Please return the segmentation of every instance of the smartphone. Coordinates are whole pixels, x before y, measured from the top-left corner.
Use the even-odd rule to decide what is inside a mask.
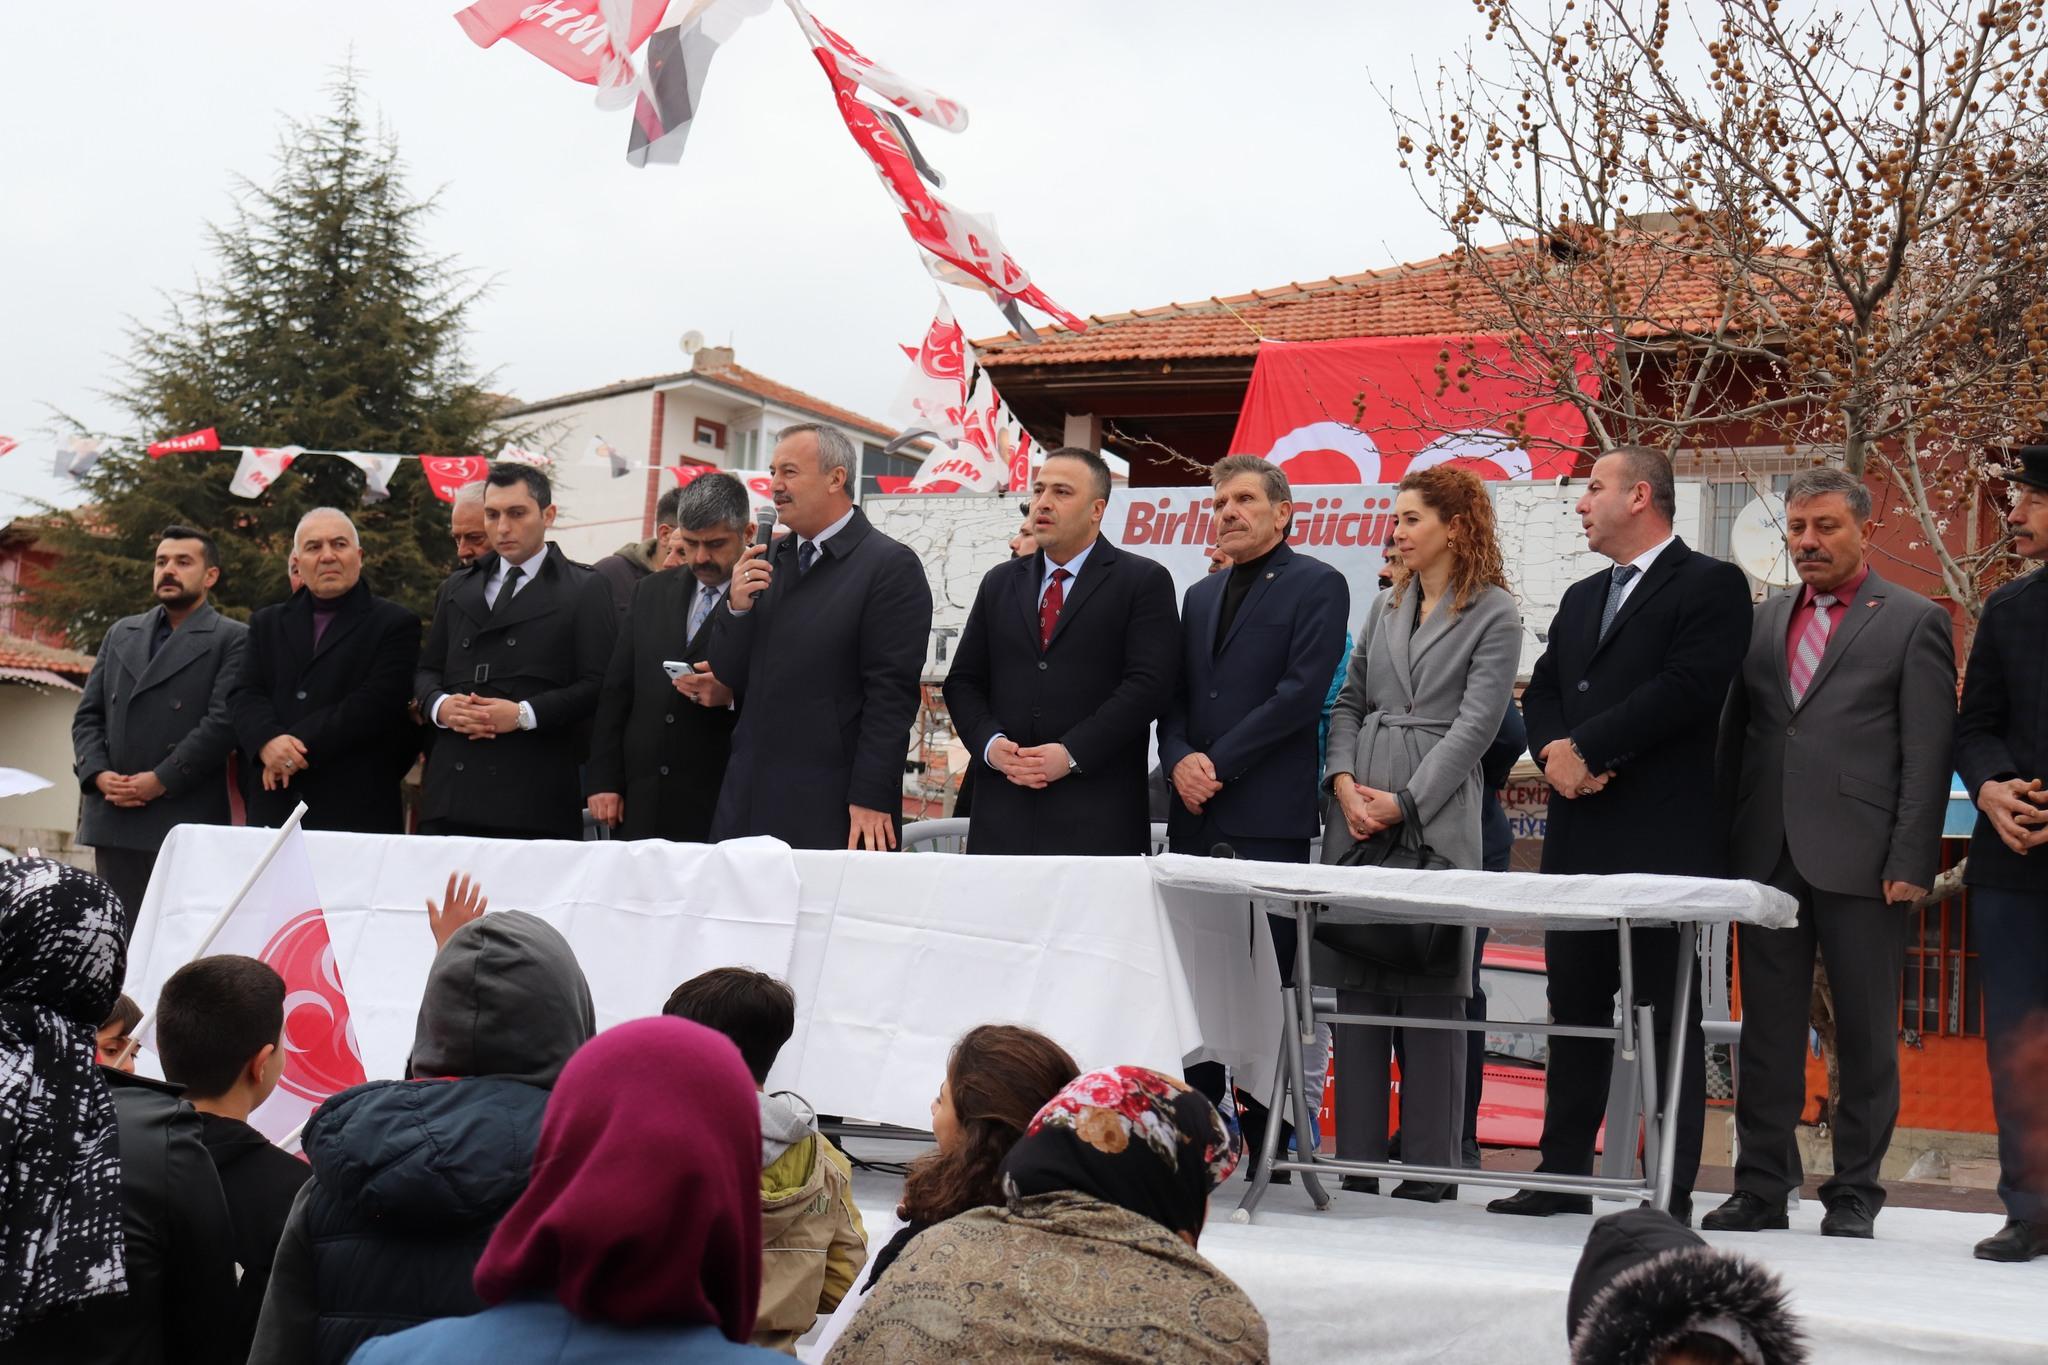
[[[666,674],[672,682],[677,680],[694,672],[694,666],[688,662],[664,660],[661,666]]]

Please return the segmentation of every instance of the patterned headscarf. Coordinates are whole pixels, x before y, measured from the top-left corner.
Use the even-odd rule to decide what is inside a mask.
[[[95,1033],[118,997],[126,956],[126,932],[121,903],[105,881],[51,860],[22,858],[0,864],[0,1343],[63,1304],[127,1290],[122,1222],[121,1172],[113,1101],[95,1063]]]
[[[1144,1068],[1123,1066],[1080,1075],[1041,1109],[1003,1163],[1005,1188],[1014,1198],[1071,1190],[1090,1195],[1151,1218],[1175,1232],[1198,1232],[1203,1223],[1209,1193],[1237,1167],[1243,1144],[1208,1100],[1176,1078]]]

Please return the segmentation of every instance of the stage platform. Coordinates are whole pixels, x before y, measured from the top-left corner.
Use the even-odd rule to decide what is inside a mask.
[[[1480,1205],[1500,1192],[1471,1187],[1455,1208],[1335,1192],[1331,1210],[1318,1215],[1299,1186],[1274,1188],[1251,1226],[1229,1222],[1242,1182],[1218,1191],[1200,1249],[1246,1289],[1267,1319],[1278,1365],[1322,1365],[1326,1362],[1428,1362],[1432,1365],[1563,1362],[1566,1291],[1591,1219],[1571,1215],[1535,1220],[1488,1215]],[[1820,1204],[1809,1199],[1793,1215],[1789,1232],[1707,1235],[1713,1244],[1757,1258],[1785,1279],[1819,1365],[1847,1362],[2048,1362],[2048,1258],[2020,1266],[1974,1261],[1970,1247],[2001,1224],[1997,1216],[1902,1207],[1885,1210],[1872,1243],[1819,1237]],[[872,1234],[892,1224],[900,1180],[857,1171],[854,1191]],[[901,1144],[854,1143],[855,1154],[883,1160],[903,1160]],[[1701,1195],[1699,1213],[1720,1200]]]

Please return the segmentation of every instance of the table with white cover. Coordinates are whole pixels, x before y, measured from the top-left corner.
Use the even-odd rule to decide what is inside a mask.
[[[1648,924],[1676,924],[1681,936],[1672,1006],[1681,1018],[1692,1005],[1698,926],[1725,922],[1784,928],[1796,920],[1797,903],[1783,892],[1749,881],[1637,874],[1555,875],[1447,870],[1424,871],[1255,862],[1164,854],[1148,860],[1155,882],[1166,890],[1210,896],[1222,906],[1260,900],[1274,913],[1291,914],[1300,922],[1294,985],[1281,993],[1283,1020],[1271,1094],[1275,1112],[1291,1114],[1298,1132],[1310,1131],[1320,1099],[1303,1093],[1301,1051],[1318,1022],[1464,1030],[1485,1028],[1612,1038],[1624,1063],[1635,1064],[1639,1047],[1655,1037],[1651,1005],[1620,1010],[1613,1028],[1422,1019],[1318,1010],[1314,1005],[1310,950],[1316,923],[1353,923],[1377,919],[1556,930],[1618,930]],[[1243,1222],[1256,1210],[1276,1170],[1298,1171],[1317,1208],[1329,1203],[1317,1173],[1484,1184],[1650,1201],[1663,1208],[1669,1204],[1678,1104],[1677,1086],[1659,1098],[1656,1066],[1635,1065],[1630,1109],[1609,1113],[1608,1174],[1583,1176],[1479,1171],[1386,1163],[1346,1162],[1304,1151],[1296,1159],[1277,1159],[1280,1122],[1269,1122],[1257,1170],[1236,1216]],[[1629,933],[1619,937],[1621,1000],[1635,999]],[[1626,1173],[1631,1143],[1614,1135],[1634,1133],[1640,1121],[1645,1136],[1642,1176]],[[1678,1076],[1686,1030],[1673,1028],[1668,1074]]]

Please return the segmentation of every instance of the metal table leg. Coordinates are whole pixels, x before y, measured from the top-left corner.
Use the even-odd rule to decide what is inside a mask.
[[[1289,1063],[1298,1056],[1298,1045],[1293,1041],[1299,1019],[1291,989],[1283,987],[1279,1043],[1274,1080],[1269,1099],[1269,1119],[1256,1161],[1253,1177],[1233,1216],[1235,1222],[1248,1223],[1270,1187],[1281,1125],[1276,1117],[1283,1112],[1298,1084],[1289,1084]]]
[[[1675,1163],[1679,1108],[1684,1089],[1684,1065],[1688,1030],[1684,1025],[1691,1008],[1697,956],[1697,924],[1688,921],[1678,924],[1679,942],[1677,976],[1673,991],[1673,1016],[1669,1025],[1671,1035],[1668,1053],[1670,1084],[1665,1104],[1656,1173],[1653,1178],[1653,1203],[1660,1209],[1669,1210]]]
[[[1630,1179],[1636,1176],[1636,1133],[1643,1116],[1641,1084],[1643,1056],[1639,1029],[1633,1003],[1635,998],[1632,941],[1627,921],[1614,922],[1618,937],[1619,1019],[1620,1036],[1615,1045],[1605,1123],[1605,1144],[1598,1163],[1599,1174],[1608,1179]]]

